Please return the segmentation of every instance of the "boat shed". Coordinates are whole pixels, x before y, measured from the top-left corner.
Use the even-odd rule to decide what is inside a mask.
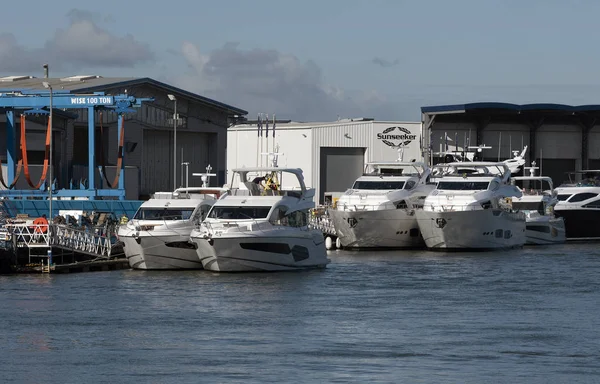
[[[270,165],[273,157],[266,154],[278,152],[278,165],[284,167],[302,168],[307,188],[316,188],[316,203],[323,203],[327,194],[342,193],[352,186],[357,177],[363,173],[366,161],[393,161],[398,159],[401,151],[404,161],[422,161],[421,150],[421,123],[417,122],[377,121],[371,118],[344,119],[332,122],[294,122],[287,120],[274,120],[263,115],[260,119],[233,126],[228,129],[227,169]]]
[[[493,102],[481,102],[468,104],[429,106],[421,107],[426,157],[434,163],[433,154],[457,148],[483,146],[492,148],[482,149],[482,159],[490,161],[502,160],[513,157],[513,151],[519,151],[528,146],[526,154],[526,166],[530,166],[533,160],[539,168],[538,173],[551,177],[557,186],[566,179],[565,173],[576,170],[600,168],[600,105],[587,105],[575,106],[560,104],[528,104],[522,105]]]
[[[200,186],[202,181],[191,173],[205,172],[208,165],[217,176],[211,179],[211,185],[222,185],[225,181],[227,128],[248,112],[150,78],[128,78],[79,75],[60,78],[37,78],[33,76],[9,76],[0,78],[0,89],[28,92],[45,91],[42,82],[48,82],[55,92],[69,92],[73,94],[89,94],[102,91],[105,95],[130,94],[138,98],[151,98],[152,101],[143,103],[141,107],[124,115],[124,140],[120,139],[117,128],[118,116],[113,111],[100,109],[94,112],[96,140],[88,141],[88,108],[70,109],[64,112],[57,110],[53,122],[53,165],[58,189],[71,185],[85,184],[87,180],[89,151],[94,151],[98,167],[104,163],[109,181],[115,176],[119,145],[123,145],[124,153],[126,198],[131,200],[144,199],[156,191],[172,191],[174,186],[185,185],[185,174],[189,174],[189,186]],[[45,116],[27,117],[27,148],[33,175],[40,174],[45,150]],[[7,150],[5,141],[0,140],[0,158],[3,164],[3,171],[6,179]],[[95,180],[95,186],[84,186],[88,188],[104,188],[103,181],[99,173]],[[6,137],[6,122],[3,116],[0,120],[0,137]],[[14,188],[21,189],[30,188],[20,179]],[[88,148],[89,142],[95,142],[95,148]],[[173,119],[176,108],[178,119]]]

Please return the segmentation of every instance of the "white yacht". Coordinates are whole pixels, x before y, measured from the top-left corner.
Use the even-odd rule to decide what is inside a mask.
[[[524,196],[520,197],[513,197],[512,202],[513,209],[526,213],[526,244],[551,244],[564,243],[566,240],[565,223],[563,217],[556,217],[554,213],[554,207],[558,202],[557,193],[553,187],[553,183],[551,177],[541,176],[535,176],[535,170],[540,168],[535,166],[535,162],[533,162],[531,167],[524,167],[530,170],[530,176],[516,176],[511,178],[511,182],[519,188]]]
[[[416,215],[420,230],[428,249],[452,249],[478,250],[518,247],[525,245],[525,214],[511,209],[511,198],[523,196],[521,191],[509,182],[510,172],[507,163],[479,162],[459,162],[436,165],[436,188],[425,200],[423,209],[417,210]]]
[[[418,162],[409,162],[393,161],[391,162],[371,162],[366,164],[364,174],[355,181],[352,187],[345,192],[328,212],[332,220],[338,237],[342,246],[348,248],[370,248],[380,247],[401,248],[424,247],[424,243],[415,217],[415,210],[422,208],[425,198],[436,186],[427,184],[431,171],[426,164]]]
[[[211,206],[225,193],[227,189],[204,187],[177,188],[174,192],[158,192],[150,199],[141,205],[132,220],[121,226],[118,231],[118,239],[124,243],[124,252],[131,268],[147,270],[176,269],[202,269],[202,264],[198,259],[194,245],[189,244],[189,236],[195,225],[203,220]]]
[[[231,188],[228,194],[219,200],[213,205],[206,218],[190,235],[190,240],[197,246],[197,257],[202,263],[204,269],[219,272],[280,271],[325,267],[329,263],[322,231],[308,228],[308,211],[316,206],[313,200],[315,191],[305,187],[302,170],[295,168],[281,168],[274,166],[270,167],[244,168],[233,169]],[[267,183],[265,188],[250,180],[266,174]]]
[[[567,240],[595,240],[600,239],[600,170],[582,170],[569,173],[569,182],[563,184],[556,188],[558,202],[555,207],[555,214],[560,217],[564,218],[565,222]]]

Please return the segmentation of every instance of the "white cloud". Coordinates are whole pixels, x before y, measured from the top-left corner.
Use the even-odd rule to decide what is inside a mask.
[[[9,33],[0,34],[0,71],[5,74],[26,74],[32,71],[38,71],[42,63],[51,63],[53,70],[69,70],[73,68],[79,69],[84,66],[95,67],[114,67],[129,68],[141,63],[154,60],[154,54],[148,45],[137,40],[131,35],[117,36],[99,24],[110,20],[89,12],[75,9],[68,13],[69,25],[65,28],[58,29],[42,48],[29,49],[19,44],[15,36]]]
[[[296,56],[274,50],[257,49],[243,50],[235,43],[227,43],[222,47],[208,53],[202,53],[198,46],[190,42],[184,42],[181,49],[190,72],[172,79],[176,84],[191,91],[228,103],[249,111],[249,116],[253,118],[258,112],[275,113],[280,117],[306,121],[311,120],[335,120],[337,116],[348,117],[369,116],[369,103],[382,101],[360,92],[351,97],[345,90],[325,82],[320,67],[313,61],[302,61]]]

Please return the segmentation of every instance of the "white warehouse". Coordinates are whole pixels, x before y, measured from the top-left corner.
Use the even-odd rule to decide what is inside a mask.
[[[365,163],[373,161],[394,161],[400,157],[398,147],[402,147],[402,157],[404,161],[422,161],[421,146],[421,134],[422,124],[418,122],[403,122],[377,121],[373,119],[361,118],[319,123],[304,123],[276,120],[274,131],[272,119],[268,124],[262,120],[262,131],[257,121],[249,121],[240,125],[234,125],[228,129],[227,144],[227,161],[228,179],[232,169],[242,167],[269,166],[271,161],[267,153],[279,152],[278,165],[282,167],[302,168],[306,185],[316,190],[317,203],[323,203],[325,192],[343,192],[351,186],[357,177],[363,173]]]

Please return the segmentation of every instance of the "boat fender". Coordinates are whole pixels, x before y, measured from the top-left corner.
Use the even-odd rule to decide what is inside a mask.
[[[325,240],[325,245],[327,250],[331,250],[333,245],[332,242],[333,244],[331,237],[329,236],[327,236]]]
[[[342,247],[341,242],[339,237],[337,238],[336,239],[335,245],[337,249],[341,249]]]

